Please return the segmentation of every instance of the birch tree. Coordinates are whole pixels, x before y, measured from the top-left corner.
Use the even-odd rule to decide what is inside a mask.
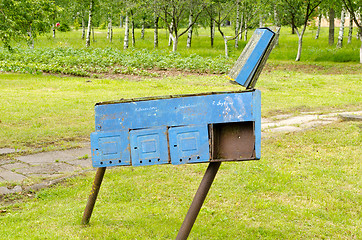
[[[318,21],[316,34],[315,39],[318,39],[320,34],[321,27],[322,13],[320,10],[319,6],[318,8]]]
[[[212,6],[213,12],[209,12],[209,15],[215,24],[218,30],[224,41],[224,49],[225,57],[228,58],[228,41],[234,39],[239,36],[237,34],[236,36],[229,38],[227,37],[224,32],[221,28],[222,25],[236,6],[236,1],[231,4],[227,1],[219,0],[221,1],[214,1],[213,5]]]
[[[89,3],[89,9],[88,26],[86,36],[86,47],[89,47],[90,45],[91,38],[92,24],[93,10],[94,4],[94,0],[90,0]]]
[[[50,31],[52,24],[52,17],[55,13],[55,5],[53,1],[39,0],[2,0],[0,3],[0,39],[3,43],[4,47],[10,50],[12,49],[11,42],[25,39],[28,43],[30,47],[34,48],[34,39],[39,35]]]
[[[361,14],[362,10],[362,1],[358,0],[342,0],[346,9],[347,9],[350,15],[357,27],[358,28],[359,38],[361,42],[360,51],[360,62],[362,65],[362,19],[360,18],[358,18],[358,14]]]
[[[128,11],[126,11],[125,22],[124,21],[125,30],[124,39],[123,43],[124,41],[123,47],[124,49],[128,49],[129,45],[129,15]]]
[[[342,8],[341,13],[340,23],[339,36],[338,34],[337,48],[342,48],[343,44],[344,29],[345,19],[345,10],[346,9]]]
[[[296,61],[300,61],[302,50],[303,37],[309,20],[314,12],[314,11],[320,4],[323,0],[282,0],[285,4],[283,5],[284,11],[283,18],[285,22],[289,23],[296,32],[298,36],[298,48],[297,52]],[[301,27],[301,29],[297,28]]]
[[[351,16],[349,19],[349,24],[348,39],[347,44],[350,44],[352,42],[353,28],[353,19]]]
[[[173,45],[172,47],[172,51],[175,52],[177,51],[178,42],[180,37],[186,33],[195,23],[200,15],[202,11],[207,5],[207,1],[193,0],[194,12],[194,18],[192,22],[188,24],[185,30],[179,31],[182,26],[182,22],[189,13],[190,7],[190,0],[172,0],[168,1],[164,0],[159,0],[154,7],[158,8],[157,14],[159,18],[163,20],[170,34],[170,39],[171,37]]]

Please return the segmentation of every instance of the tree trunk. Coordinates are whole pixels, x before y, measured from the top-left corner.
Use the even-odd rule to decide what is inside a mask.
[[[124,27],[123,26],[123,17],[124,16],[120,15],[120,28]]]
[[[159,18],[155,13],[154,22],[154,48],[157,48],[158,46],[158,24]]]
[[[259,28],[265,27],[264,26],[263,20],[263,16],[261,13],[259,16]]]
[[[240,33],[238,37],[239,37],[239,40],[242,40],[242,35],[244,24],[243,20],[244,18],[244,13],[243,10],[240,17],[239,32]]]
[[[92,28],[92,22],[93,6],[93,2],[94,4],[93,0],[90,0],[89,15],[88,26],[86,38],[86,47],[89,47],[90,45],[91,32]]]
[[[93,42],[95,42],[95,36],[94,27],[92,25],[92,32]]]
[[[223,36],[224,40],[225,55],[226,58],[228,58],[228,44],[227,46],[228,41],[226,37],[227,36]]]
[[[210,34],[211,46],[213,49],[214,43],[215,29],[215,25],[214,21],[212,17],[210,17]]]
[[[30,27],[27,32],[27,33],[29,37],[28,44],[31,49],[34,49],[34,39],[32,34],[32,30],[31,25]]]
[[[177,51],[178,39],[178,37],[176,36],[174,37],[171,33],[171,37],[173,42],[173,47],[172,51],[175,52]]]
[[[173,29],[173,21],[171,24],[170,30],[171,28],[171,32],[169,32],[169,37],[168,46],[171,46],[173,39],[172,33]]]
[[[54,23],[52,28],[53,34],[53,38],[55,38],[55,37],[56,33],[55,35],[56,29],[56,27]]]
[[[128,49],[129,45],[129,21],[128,12],[126,12],[125,23],[125,29],[124,44],[124,49]]]
[[[85,25],[84,16],[82,16],[82,34],[81,39],[84,39],[85,37]]]
[[[274,5],[274,20],[275,24],[277,27],[276,38],[275,42],[275,46],[279,45],[279,37],[280,33],[281,23],[277,10],[277,7],[275,3]]]
[[[299,33],[298,29],[296,27],[296,32],[298,36],[298,49],[297,56],[295,61],[300,61],[302,49],[302,44],[303,38],[306,28],[307,24],[306,26],[307,23],[304,24],[306,25],[304,25],[302,30],[300,34]]]
[[[110,42],[112,42],[113,36],[113,28],[112,23],[112,19],[110,16],[109,20],[108,29],[108,35],[107,35]]]
[[[330,8],[329,13],[329,45],[334,45],[334,26],[335,12],[333,8]]]
[[[323,14],[319,13],[318,18],[318,25],[316,34],[315,39],[318,39],[320,34],[321,24],[322,15]]]
[[[352,40],[353,30],[353,19],[354,18],[350,17],[349,26],[348,38],[348,42],[346,43],[350,44]]]
[[[142,20],[141,35],[141,39],[144,39],[145,31],[145,19]]]
[[[345,15],[345,11],[342,7],[341,16],[341,20],[339,32],[337,44],[337,48],[341,48],[343,45],[343,39],[344,31]]]
[[[236,12],[235,30],[235,48],[238,48],[238,44],[239,36],[238,37],[239,31],[239,25],[240,11],[239,0],[236,0],[237,7]]]
[[[190,48],[191,47],[192,37],[193,30],[193,26],[191,26],[188,31],[187,44],[187,48]],[[193,22],[193,12],[191,8],[189,18],[189,27]]]
[[[244,37],[244,41],[247,41],[248,37],[248,29],[247,20],[245,19],[244,18],[245,22],[245,28]]]
[[[135,33],[134,22],[133,11],[131,11],[131,32],[132,46],[135,47]]]

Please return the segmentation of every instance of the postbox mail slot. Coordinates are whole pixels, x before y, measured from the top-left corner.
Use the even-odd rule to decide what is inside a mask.
[[[210,158],[209,147],[208,127],[205,123],[205,125],[173,127],[169,129],[170,152],[171,158],[171,163],[174,164],[197,163],[202,162],[208,162]]]
[[[130,135],[131,157],[133,166],[141,166],[148,165],[163,164],[168,163],[168,150],[167,131],[167,127],[160,127],[156,128],[152,128],[136,130],[131,130]]]
[[[255,145],[254,122],[250,121],[245,122],[229,123],[214,124],[210,126],[212,134],[212,161],[216,161],[247,160],[256,158]]]
[[[117,131],[113,132],[95,132],[91,134],[92,156],[93,166],[96,167],[113,166],[126,165],[130,165],[130,157],[128,135],[128,131]]]

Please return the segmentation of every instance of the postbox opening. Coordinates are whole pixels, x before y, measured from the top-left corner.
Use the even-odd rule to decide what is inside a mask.
[[[255,149],[254,121],[247,121],[245,122],[226,123],[214,124],[210,124],[211,150],[211,161],[251,160],[256,158]]]

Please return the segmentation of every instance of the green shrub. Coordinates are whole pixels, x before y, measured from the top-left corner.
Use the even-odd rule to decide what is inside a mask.
[[[57,29],[62,32],[66,32],[71,31],[71,30],[70,26],[66,23],[61,23],[59,27]]]

